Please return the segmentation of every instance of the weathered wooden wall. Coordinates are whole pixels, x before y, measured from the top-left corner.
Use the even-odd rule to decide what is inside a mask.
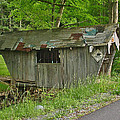
[[[37,76],[36,83],[37,81],[37,86],[41,87],[45,86],[43,87],[51,87],[60,88],[64,87],[62,86],[61,71],[61,64],[59,63],[38,63],[37,68]]]
[[[36,70],[37,72],[37,79],[36,77],[37,85],[40,87],[44,86],[45,87],[59,87],[61,88],[65,86],[65,87],[69,87],[73,82],[78,82],[81,78],[81,80],[85,80],[86,77],[92,75],[96,75],[98,72],[102,63],[102,61],[101,59],[98,63],[92,56],[92,53],[89,52],[89,47],[82,47],[80,48],[72,48],[72,50],[71,50],[68,48],[60,49],[60,63],[38,63],[37,66]],[[97,49],[99,49],[103,54],[103,58],[105,54],[107,49],[105,48],[107,47],[94,47],[94,51],[93,52]]]
[[[98,62],[92,57],[92,53],[96,50],[99,49],[103,54],[103,58],[105,54],[107,49],[103,46],[104,47],[94,47],[94,50],[91,54],[89,51],[89,47],[87,46],[85,47],[71,48],[73,49],[68,48],[60,49],[60,63],[37,63],[37,51],[26,52],[14,51],[3,51],[2,54],[4,58],[11,75],[15,80],[30,81],[35,81],[38,87],[52,87],[59,88],[68,87],[72,84],[71,83],[78,81],[77,82],[81,79],[81,80],[85,80],[86,77],[91,75],[95,75],[97,74],[99,70],[103,60],[102,59]]]
[[[96,62],[96,60],[92,57],[92,53],[89,52],[89,48],[87,47],[82,47],[84,48],[80,47],[82,48],[72,48],[72,50],[68,49],[61,49],[61,64],[63,79],[63,83],[64,85],[69,87],[69,86],[73,81],[77,81],[81,79],[81,80],[85,80],[86,77],[91,75],[95,75],[97,74],[100,67],[102,63],[102,60],[98,61],[100,62]],[[103,54],[104,55],[106,51],[106,47],[95,47],[94,50],[99,49]]]
[[[35,81],[35,70],[36,56],[35,51],[30,52],[26,53],[28,52],[12,51],[3,51],[1,52],[4,59],[7,65],[8,69],[10,73],[13,78],[13,79],[17,80],[28,81]]]

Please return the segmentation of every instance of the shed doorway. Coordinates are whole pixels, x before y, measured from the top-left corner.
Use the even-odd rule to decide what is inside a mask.
[[[61,76],[61,66],[59,54],[60,56],[60,54],[58,49],[51,49],[53,50],[46,49],[42,49],[39,51],[37,51],[37,83],[38,87],[44,87],[42,86],[50,88],[54,86],[56,88],[60,88],[62,87]]]

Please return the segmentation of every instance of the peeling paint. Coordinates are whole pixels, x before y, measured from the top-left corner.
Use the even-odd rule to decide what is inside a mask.
[[[20,51],[24,51],[29,52],[32,50],[29,48],[24,48],[25,43],[19,42],[18,46],[17,46],[16,50]]]
[[[47,44],[43,44],[42,43],[41,48],[46,48],[47,46]]]
[[[80,40],[80,39],[83,35],[83,33],[75,33],[71,34],[71,36],[69,38],[69,39]]]

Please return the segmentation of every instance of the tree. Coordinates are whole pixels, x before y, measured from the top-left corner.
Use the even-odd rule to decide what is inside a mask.
[[[118,0],[114,0],[113,5],[113,23],[118,23]]]
[[[4,0],[3,0],[1,1],[0,2],[0,28],[3,28],[1,29],[6,28],[9,26],[9,17],[8,19],[9,13],[9,8],[7,7],[8,3]]]
[[[110,2],[109,7],[109,21],[110,25],[112,23],[118,23],[118,0],[109,0],[109,4]]]
[[[112,7],[117,8],[117,4],[115,4],[116,2],[112,0],[7,0],[7,4],[5,8],[2,10],[3,14],[1,14],[2,21],[0,21],[3,25],[4,27],[5,23],[5,20],[3,20],[3,16],[2,16],[4,13],[4,18],[7,18],[7,24],[11,29],[12,27],[14,28],[16,27],[22,29],[46,29],[46,28],[50,29],[54,27],[59,27],[64,26],[68,27],[75,26],[83,26],[99,24],[107,24],[109,21],[114,22],[112,21],[113,17],[116,18],[116,21],[114,21],[115,23],[117,20],[117,14],[114,14],[118,12],[116,11],[115,10],[113,15],[113,13]],[[113,3],[114,3],[114,6],[110,7]],[[7,13],[4,12],[6,8],[7,12],[8,11]],[[2,23],[3,21],[4,23],[4,24]],[[6,0],[2,0],[4,1]]]

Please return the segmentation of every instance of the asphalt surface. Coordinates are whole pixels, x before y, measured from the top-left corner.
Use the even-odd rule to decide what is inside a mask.
[[[118,101],[117,101],[102,108],[94,112],[84,116],[83,117],[78,119],[79,120],[120,120],[120,100]]]

